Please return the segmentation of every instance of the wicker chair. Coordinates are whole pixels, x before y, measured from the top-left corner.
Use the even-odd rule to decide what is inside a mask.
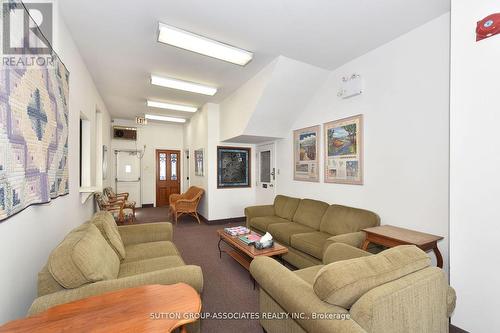
[[[98,206],[101,211],[106,211],[110,212],[113,216],[116,222],[120,223],[124,223],[127,221],[133,221],[134,217],[134,211],[130,208],[125,207],[125,201],[121,200],[108,200],[106,196],[102,193],[95,193],[95,198]]]
[[[196,218],[196,219],[200,225],[200,220],[197,212],[197,208],[203,194],[204,190],[198,187],[192,186],[183,194],[173,194],[169,196],[170,211],[176,223],[179,217],[184,214],[190,215]]]
[[[103,191],[104,195],[108,198],[109,201],[115,201],[119,200],[124,201],[124,208],[131,209],[132,209],[133,215],[135,219],[135,216],[136,202],[134,201],[128,201],[129,193],[126,192],[122,193],[115,193],[112,188],[113,187],[105,187]]]

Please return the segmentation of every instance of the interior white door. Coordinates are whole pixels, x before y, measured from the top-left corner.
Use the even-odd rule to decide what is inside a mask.
[[[257,167],[257,179],[256,186],[257,204],[269,204],[273,203],[275,195],[275,181],[276,177],[275,158],[275,143],[256,146],[256,150],[257,156],[256,155]]]
[[[116,151],[116,193],[129,192],[129,200],[135,201],[140,208],[141,202],[141,161],[135,152],[121,151]]]

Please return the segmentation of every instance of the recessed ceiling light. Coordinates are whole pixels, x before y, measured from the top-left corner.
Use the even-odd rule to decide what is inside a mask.
[[[197,107],[193,106],[181,105],[169,103],[159,102],[147,100],[147,105],[148,107],[152,107],[166,109],[178,111],[189,112],[195,112],[199,109]]]
[[[195,34],[160,22],[159,25],[159,30],[158,41],[167,44],[215,58],[243,66],[247,64],[253,57],[253,53]]]
[[[213,96],[217,92],[217,88],[203,85],[196,83],[191,82],[177,79],[168,77],[160,77],[155,75],[151,75],[151,84],[169,88],[191,92],[196,93]]]
[[[170,122],[185,123],[187,119],[181,118],[170,117],[158,115],[145,114],[145,118],[150,120],[154,120],[161,121]]]

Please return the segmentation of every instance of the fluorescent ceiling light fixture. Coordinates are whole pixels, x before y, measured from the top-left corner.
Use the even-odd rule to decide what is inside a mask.
[[[147,100],[147,105],[148,107],[152,107],[166,109],[178,111],[189,112],[195,112],[199,109],[198,108],[194,106],[190,106],[174,104],[170,103],[159,102]]]
[[[172,122],[185,123],[187,119],[181,118],[170,117],[158,115],[145,114],[145,118],[151,120],[163,121],[168,122]]]
[[[204,85],[187,81],[177,79],[168,77],[160,77],[155,75],[151,75],[151,84],[169,88],[191,92],[196,93],[213,96],[217,92],[217,88]]]
[[[158,41],[167,44],[215,58],[243,66],[247,64],[253,57],[253,53],[195,34],[160,22],[159,25],[159,30]]]

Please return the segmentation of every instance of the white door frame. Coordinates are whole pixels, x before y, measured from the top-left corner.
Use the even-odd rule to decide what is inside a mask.
[[[118,180],[118,165],[117,161],[118,153],[121,152],[126,152],[130,153],[133,152],[141,154],[144,152],[142,150],[120,149],[116,149],[114,150],[115,160],[114,158],[115,166],[115,175],[114,173],[115,179],[115,184],[114,188],[115,192],[117,192]],[[138,158],[139,160],[139,168],[140,170],[138,183],[139,181],[139,202],[137,202],[138,206],[141,207],[142,205],[142,178],[143,180],[142,173],[142,158]]]
[[[276,154],[276,141],[272,141],[270,142],[266,142],[259,144],[257,144],[255,148],[256,152],[256,183],[257,195],[261,194],[265,194],[267,201],[274,200],[276,193],[276,177],[277,173],[276,162],[277,161]],[[261,182],[260,171],[261,173],[260,155],[261,151],[265,151],[267,147],[271,152],[271,178],[269,183],[265,183]],[[259,198],[256,199],[259,200]]]

